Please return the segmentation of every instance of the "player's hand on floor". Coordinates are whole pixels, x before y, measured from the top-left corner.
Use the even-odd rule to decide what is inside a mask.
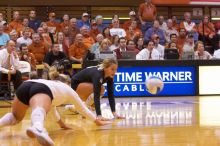
[[[95,121],[96,125],[98,126],[102,126],[110,124],[112,124],[112,122],[110,121],[104,121],[97,118]]]
[[[97,119],[101,120],[102,121],[110,121],[111,119],[103,117],[100,115],[96,117],[98,118]]]
[[[125,119],[125,117],[121,116],[116,113],[113,113],[114,119]]]

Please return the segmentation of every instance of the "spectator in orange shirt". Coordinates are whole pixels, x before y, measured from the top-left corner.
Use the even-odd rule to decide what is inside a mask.
[[[131,26],[132,21],[136,21],[136,15],[135,11],[130,11],[129,13],[129,17],[130,19],[124,22],[123,27],[126,31],[130,28],[128,27]]]
[[[20,16],[18,11],[14,11],[13,14],[13,22],[12,20],[9,24],[9,31],[12,31],[13,29],[17,31],[18,32],[20,32],[18,31],[22,29],[22,24],[20,20]]]
[[[217,40],[217,38],[214,25],[213,23],[209,21],[209,16],[204,16],[204,18],[202,22],[200,23],[198,27],[199,37],[200,40],[204,40],[202,41],[205,42],[205,46],[207,44],[212,46],[212,47],[209,51],[209,53],[213,54],[215,49],[219,48],[218,47]]]
[[[69,15],[68,14],[64,14],[63,18],[63,22],[60,24],[60,28],[61,30],[64,29],[65,26],[69,26],[70,22],[69,21]]]
[[[95,20],[93,20],[91,21],[91,25],[90,36],[95,40],[96,40],[96,36],[100,33],[98,29],[97,24]]]
[[[187,34],[185,29],[184,28],[180,28],[179,36],[177,40],[177,44],[176,42],[177,46],[178,50],[179,48],[179,53],[181,57],[183,52],[183,47],[186,41],[186,38]]]
[[[34,33],[33,35],[32,33],[32,40],[33,40],[32,44],[28,46],[28,48],[29,52],[34,54],[36,59],[36,64],[41,64],[43,61],[45,56],[49,49],[46,46],[41,40],[40,42],[40,35],[38,33]]]
[[[141,26],[142,33],[143,33],[144,35],[148,28],[149,30],[150,26],[151,28],[153,24],[152,22],[156,19],[157,15],[157,10],[155,6],[155,4],[154,6],[151,2],[151,0],[145,0],[145,2],[141,4],[140,5],[138,11],[139,18],[142,25]]]
[[[179,31],[179,26],[178,21],[176,16],[172,16],[173,27],[178,31]]]
[[[126,32],[126,39],[129,40],[134,40],[139,37],[141,36],[139,34],[135,32],[134,28],[131,26],[130,26],[128,30]]]
[[[70,21],[69,30],[70,28],[70,37],[72,40],[71,41],[71,45],[75,40],[76,34],[80,33],[80,31],[77,26],[77,19],[75,18],[71,18]]]
[[[83,26],[80,28],[80,32],[83,36],[83,43],[90,48],[91,48],[91,46],[95,43],[94,39],[90,36],[89,32],[89,28],[87,26]]]
[[[49,33],[46,33],[42,27],[40,27],[37,29],[37,33],[38,33],[40,37],[40,41],[46,45],[48,49],[49,48],[52,46],[52,41],[49,35]]]
[[[20,46],[20,50],[19,57],[20,61],[24,61],[28,62],[31,66],[31,71],[37,70],[36,69],[36,60],[34,55],[28,51],[28,48],[26,44],[21,44]]]
[[[137,21],[132,21],[131,26],[131,28],[132,26],[135,32],[138,36],[142,36],[143,35],[142,32],[138,27]]]
[[[83,61],[83,59],[87,53],[89,49],[89,48],[85,43],[84,45],[83,39],[83,35],[81,34],[77,34],[75,40],[74,44],[70,46],[69,51],[69,59],[74,62],[82,63]]]
[[[60,31],[60,24],[55,21],[56,15],[54,12],[50,12],[52,13],[49,13],[49,21],[46,22],[48,27],[48,32],[55,34],[56,33]]]

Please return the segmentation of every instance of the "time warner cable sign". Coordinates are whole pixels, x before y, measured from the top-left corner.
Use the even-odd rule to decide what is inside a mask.
[[[187,95],[192,95],[190,96],[196,95],[195,76],[195,68],[193,67],[119,67],[114,79],[115,96],[152,96],[146,89],[145,82],[147,78],[154,76],[158,77],[162,79],[164,83],[164,87],[162,91],[158,94],[155,96],[166,96]]]

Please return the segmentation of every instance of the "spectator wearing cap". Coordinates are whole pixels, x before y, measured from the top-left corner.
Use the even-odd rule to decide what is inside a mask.
[[[157,14],[157,10],[155,6],[155,4],[154,6],[151,2],[151,0],[145,0],[145,2],[141,4],[140,5],[138,11],[139,19],[142,25],[141,24],[141,28],[143,35],[151,26],[152,28],[152,20],[153,22],[156,18]]]
[[[38,28],[39,26],[40,28],[41,21],[40,20],[36,18],[36,11],[32,10],[31,10],[29,14],[29,21],[28,26],[34,30],[36,32]]]
[[[82,26],[80,30],[80,32],[83,36],[83,43],[90,48],[92,47],[92,46],[95,42],[93,38],[93,37],[90,36],[89,28],[86,26]]]
[[[96,20],[92,20],[91,22],[91,26],[90,35],[95,41],[96,39],[96,37],[100,32],[98,29],[97,25]]]
[[[60,25],[61,30],[63,30],[65,26],[69,26],[70,22],[69,19],[69,15],[68,14],[64,14],[63,17],[63,21]]]
[[[22,25],[20,18],[20,15],[18,11],[14,11],[13,14],[13,22],[12,20],[9,24],[9,31],[11,32],[13,30],[17,31],[18,33],[20,29],[21,31]]]
[[[6,20],[5,22],[4,17],[2,13],[0,13],[0,24],[2,24],[2,25],[6,23]]]
[[[136,21],[136,15],[135,11],[130,11],[129,13],[129,17],[130,19],[124,22],[123,27],[125,30],[125,31],[129,29],[129,26],[131,26],[132,21]]]
[[[103,16],[102,15],[98,15],[95,17],[96,25],[97,23],[97,27],[99,31],[99,32],[103,32],[103,30],[107,27],[104,23],[103,25]]]
[[[9,34],[10,33],[9,26],[9,25],[6,21],[3,25],[4,33]]]
[[[83,13],[81,18],[82,19],[77,21],[77,25],[78,29],[81,29],[82,26],[86,26],[90,29],[89,15],[88,13]]]
[[[170,35],[172,34],[176,34],[178,37],[179,34],[177,30],[173,27],[173,24],[172,19],[168,19],[167,22],[167,28],[165,30],[165,38],[167,43],[170,43]]]
[[[126,33],[124,29],[120,28],[120,24],[119,19],[113,19],[112,22],[113,27],[110,29],[110,35],[112,36],[117,35],[120,37],[118,38],[125,37],[126,37]]]
[[[11,40],[10,39],[9,35],[6,33],[4,33],[4,27],[1,23],[0,26],[0,49],[4,47],[5,46],[6,46],[7,41]]]
[[[180,29],[183,28],[185,29],[187,33],[193,33],[194,40],[197,41],[198,41],[198,36],[197,27],[195,23],[191,20],[191,13],[189,12],[185,12],[184,15],[184,22],[183,20],[180,24]]]
[[[214,25],[211,21],[210,23],[209,16],[205,15],[207,16],[204,16],[203,21],[199,24],[198,28],[199,36],[199,40],[203,40],[204,43],[205,41],[207,46],[207,44],[213,47],[211,48],[209,49],[211,50],[209,50],[211,54],[213,54],[215,49],[219,48],[218,47],[217,42],[217,40],[218,42],[217,37]]]
[[[41,64],[43,61],[45,56],[49,49],[47,47],[40,39],[40,35],[38,33],[34,33],[33,35],[32,33],[32,40],[33,40],[32,44],[28,46],[28,48],[29,52],[34,54],[36,59],[36,64]]]
[[[158,42],[162,45],[165,45],[166,40],[165,42],[165,36],[164,31],[159,28],[160,24],[159,26],[159,21],[157,20],[156,19],[153,23],[153,27],[149,28],[145,33],[144,38],[145,41],[147,41],[151,40],[151,36],[155,34],[157,34],[160,38],[160,42]]]
[[[49,16],[48,19],[49,17],[49,21],[46,22],[46,23],[48,27],[48,32],[52,33],[53,34],[54,34],[60,31],[60,24],[56,22],[56,14],[54,12],[50,12],[48,16]]]
[[[160,60],[163,60],[164,58],[164,53],[165,47],[164,46],[159,44],[160,38],[157,34],[154,34],[152,37],[152,39],[155,45],[155,49],[160,53]]]

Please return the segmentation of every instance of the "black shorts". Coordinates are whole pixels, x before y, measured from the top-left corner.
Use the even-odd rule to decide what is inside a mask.
[[[41,93],[48,95],[51,99],[51,101],[53,100],[53,96],[51,91],[48,86],[45,85],[45,84],[34,82],[23,82],[19,87],[16,92],[16,95],[19,100],[20,101],[25,104],[28,105],[29,105],[29,102],[32,97],[36,94]]]
[[[74,79],[72,79],[71,82],[71,88],[76,91],[77,88],[80,83],[80,82]]]

